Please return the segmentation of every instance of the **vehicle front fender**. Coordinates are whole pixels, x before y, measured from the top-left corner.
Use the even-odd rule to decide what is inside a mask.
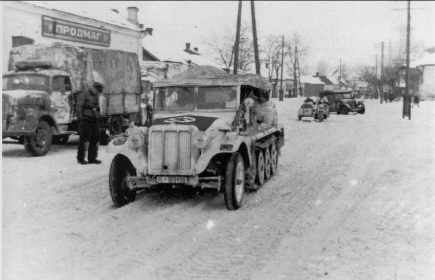
[[[237,135],[224,135],[224,136],[216,138],[210,141],[209,145],[206,148],[201,154],[196,163],[194,170],[195,174],[199,174],[204,171],[213,157],[218,154],[230,154],[239,151],[242,145],[247,145],[245,146],[250,147],[251,140],[248,138],[244,138]],[[250,161],[251,157],[249,148],[247,148],[247,157],[249,160],[249,162],[245,163],[250,165]]]
[[[128,144],[128,137],[118,137],[111,141],[108,145],[106,150],[108,153],[112,153],[116,155],[121,154],[128,158],[137,171],[138,174],[141,173],[146,176],[147,170],[147,149],[146,145],[145,145],[138,149],[131,148]]]

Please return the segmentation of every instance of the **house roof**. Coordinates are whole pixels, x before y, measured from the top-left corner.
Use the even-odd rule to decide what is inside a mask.
[[[181,86],[229,86],[246,85],[266,90],[272,89],[272,84],[261,76],[252,74],[232,75],[218,68],[211,66],[197,66],[189,69],[172,78],[172,79],[156,81],[154,85],[156,87]]]
[[[305,76],[300,76],[300,79],[301,83],[316,84],[325,84],[324,82],[319,79],[319,77]]]
[[[76,4],[79,2],[70,3],[65,1],[19,1],[28,5],[32,5],[48,9],[78,16],[106,23],[125,28],[136,31],[141,31],[141,29],[137,26],[128,21],[126,18],[108,8],[104,8],[105,5],[100,4],[86,1],[86,4],[80,5]]]
[[[143,39],[142,44],[144,50],[159,60],[163,62],[169,62],[186,64],[190,64],[196,66],[202,66],[207,65],[217,67],[221,67],[217,63],[198,54],[192,54],[184,51],[182,45],[177,43],[165,41],[165,40],[157,35],[156,36],[152,35],[153,36],[147,36]]]
[[[320,79],[324,84],[328,85],[332,85],[334,84],[328,77],[324,76],[314,76],[312,77],[316,77]]]
[[[417,60],[410,63],[410,67],[414,68],[418,66],[426,66],[435,65],[435,53],[430,53],[432,54],[426,55],[426,56],[422,58]]]

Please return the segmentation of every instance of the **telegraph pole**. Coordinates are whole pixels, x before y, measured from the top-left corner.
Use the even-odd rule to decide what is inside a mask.
[[[252,20],[253,32],[254,50],[255,57],[256,73],[257,75],[261,75],[260,70],[259,52],[258,47],[257,32],[256,27],[255,8],[254,2],[255,1],[251,0],[251,10]]]
[[[242,6],[242,2],[241,0],[239,1],[238,10],[237,26],[236,37],[235,47],[234,58],[234,67],[233,74],[236,75],[237,75],[238,64],[239,50],[240,33],[241,25],[241,18]]]
[[[410,121],[411,117],[411,99],[409,93],[409,87],[410,71],[409,67],[410,61],[410,22],[411,18],[410,11],[410,0],[408,0],[407,23],[407,32],[406,53],[406,72],[405,91],[405,95],[403,99],[403,118],[407,115]]]
[[[297,76],[296,72],[297,64],[297,44],[295,47],[295,57],[293,70],[294,74],[294,94],[296,94],[295,97],[297,97],[299,95],[298,88]]]
[[[283,72],[284,64],[283,66],[284,52],[284,36],[282,36],[282,49],[281,66],[281,80],[279,96],[279,101],[283,101],[283,95],[284,97],[283,88]]]
[[[381,79],[380,77],[381,82],[381,86],[380,90],[381,94],[380,102],[382,105],[384,97],[383,86],[383,75],[384,59],[384,42],[382,42],[382,46],[381,59]]]

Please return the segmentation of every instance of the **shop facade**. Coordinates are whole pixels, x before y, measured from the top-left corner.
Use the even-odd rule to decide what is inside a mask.
[[[136,53],[141,61],[142,59],[142,39],[145,37],[146,33],[142,25],[137,22],[137,17],[138,9],[134,7],[128,8],[129,17],[125,18],[119,15],[118,11],[102,7],[99,11],[93,14],[89,12],[83,7],[74,10],[68,9],[62,1],[48,2],[5,1],[3,2],[2,53],[2,72],[8,71],[8,63],[10,50],[14,47],[29,44],[49,44],[55,42],[61,42],[84,47],[98,49],[110,49]]]

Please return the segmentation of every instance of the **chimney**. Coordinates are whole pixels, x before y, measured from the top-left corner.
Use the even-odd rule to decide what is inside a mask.
[[[316,72],[316,77],[319,77],[319,72]]]
[[[195,47],[194,50],[196,52],[198,52],[199,48],[198,50],[198,47]]]
[[[186,43],[186,50],[190,50],[190,46],[191,44],[190,43]]]
[[[153,28],[146,28],[145,30],[148,34],[152,36],[153,30]]]
[[[116,13],[119,14],[119,11],[116,9],[112,9],[110,10]]]
[[[127,8],[128,14],[128,21],[137,26],[138,26],[138,12],[140,10],[136,7],[129,7]]]

